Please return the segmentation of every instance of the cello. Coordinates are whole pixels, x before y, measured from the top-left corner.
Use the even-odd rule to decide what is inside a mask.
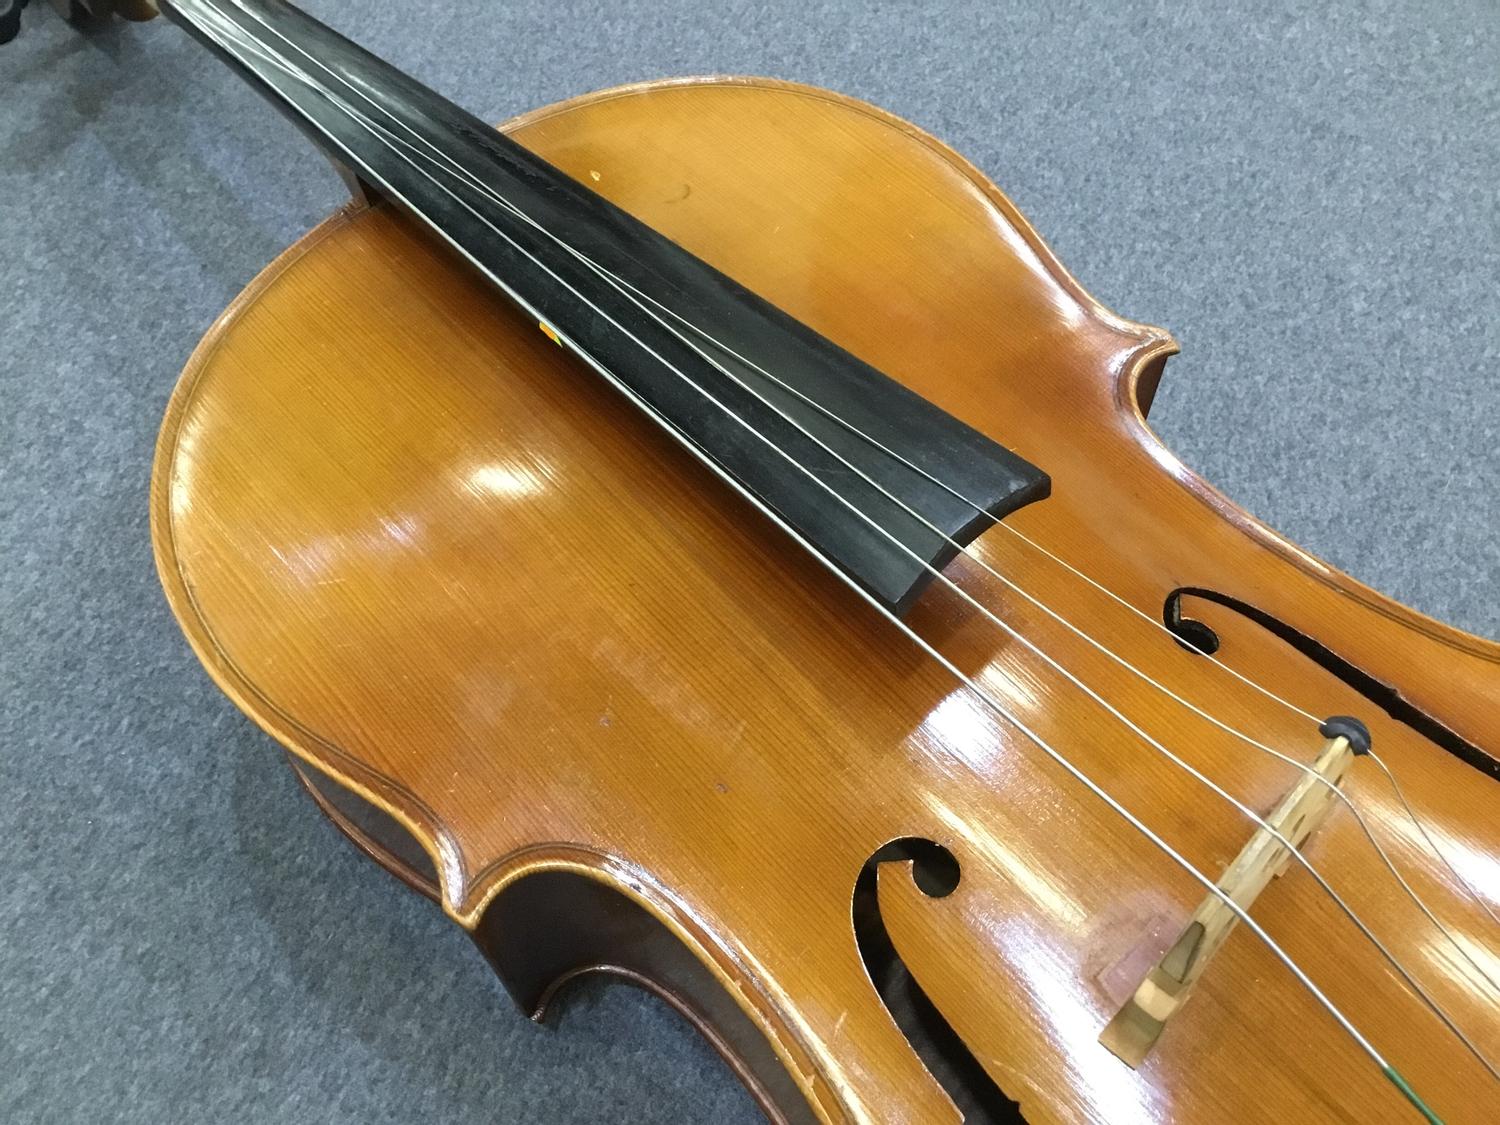
[[[774,1118],[885,1121],[1021,1114],[1028,1120],[1494,1117],[1496,648],[1405,611],[1279,539],[1176,465],[1144,425],[1171,337],[1112,315],[1084,293],[1000,192],[934,139],[870,107],[802,86],[747,80],[660,83],[591,95],[489,131],[282,4],[172,3],[167,10],[301,121],[348,173],[357,200],[271,265],[217,324],[189,364],[164,423],[152,493],[153,536],[167,597],[210,675],[284,746],[325,810],[376,858],[436,899],[469,932],[529,1014],[581,971],[615,971],[663,994],[710,1036]]]

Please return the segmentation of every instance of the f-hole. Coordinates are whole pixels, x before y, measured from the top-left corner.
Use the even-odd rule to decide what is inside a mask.
[[[890,938],[881,916],[877,890],[877,868],[881,863],[911,861],[912,878],[920,891],[932,898],[942,898],[957,888],[961,877],[959,862],[947,848],[927,839],[908,837],[890,842],[871,855],[856,880],[853,901],[853,922],[857,947],[878,994],[896,1024],[930,1073],[943,1087],[968,1122],[1007,1125],[1024,1122],[1017,1104],[1001,1091],[904,965]]]
[[[1321,666],[1394,719],[1488,776],[1500,781],[1500,760],[1406,700],[1395,686],[1380,681],[1311,636],[1300,631],[1255,606],[1214,590],[1194,587],[1178,587],[1167,596],[1163,610],[1163,622],[1183,646],[1193,651],[1211,655],[1220,648],[1220,639],[1214,631],[1203,623],[1182,615],[1182,598],[1195,597],[1221,605],[1248,619]]]
[[[1182,647],[1192,652],[1204,655],[1212,655],[1218,651],[1221,643],[1217,633],[1205,623],[1183,616],[1181,606],[1183,589],[1178,589],[1168,596],[1163,606],[1163,623]]]

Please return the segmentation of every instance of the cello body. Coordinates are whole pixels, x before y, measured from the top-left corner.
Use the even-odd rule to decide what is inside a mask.
[[[286,748],[321,804],[362,845],[470,930],[526,1013],[540,1016],[561,984],[584,971],[616,971],[663,995],[711,1037],[773,1119],[945,1122],[959,1111],[878,991],[857,933],[856,889],[863,872],[893,954],[992,1083],[1031,1121],[1406,1120],[1412,1111],[1252,932],[1235,930],[1144,1063],[1130,1068],[1098,1042],[1102,1031],[1202,898],[1204,889],[876,612],[386,202],[356,199],[273,262],[212,328],[182,374],[161,434],[150,501],[157,562],[172,609],[215,682]],[[822,91],[769,80],[703,78],[609,90],[531,113],[504,126],[521,143],[800,320],[1051,475],[1052,494],[1004,521],[1096,581],[1098,587],[997,525],[917,600],[906,621],[1213,878],[1236,856],[1256,826],[959,596],[966,591],[1247,806],[1267,813],[1298,774],[1171,700],[1161,686],[1303,762],[1319,752],[1318,727],[1225,671],[1226,666],[1314,715],[1358,715],[1424,825],[1491,908],[1500,907],[1500,648],[1399,606],[1283,540],[1196,478],[1151,434],[1144,417],[1173,342],[1163,330],[1123,320],[1088,297],[999,190],[941,143],[878,109]],[[1342,786],[1455,941],[1448,943],[1398,888],[1346,808],[1336,809],[1306,844],[1306,855],[1489,1057],[1500,1055],[1496,994],[1473,963],[1497,970],[1495,925],[1417,831],[1385,777],[1357,761]],[[1253,914],[1447,1121],[1496,1120],[1500,1091],[1302,870],[1290,867],[1256,902]],[[912,858],[876,862],[895,841],[930,841],[957,863],[956,877],[935,891]],[[1168,603],[1214,638],[1214,661],[1155,625]],[[979,566],[982,561],[1146,674],[1130,671]]]

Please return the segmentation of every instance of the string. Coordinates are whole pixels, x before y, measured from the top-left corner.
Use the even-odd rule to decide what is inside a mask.
[[[1448,859],[1431,836],[1426,827],[1416,815],[1395,775],[1379,755],[1372,749],[1368,755],[1384,774],[1395,794],[1413,823],[1429,847],[1440,859],[1457,880],[1461,883],[1489,917],[1499,925],[1500,918],[1490,907],[1486,899],[1468,881]]]
[[[667,367],[673,371],[673,373],[687,383],[701,394],[703,394],[711,402],[720,409],[725,411],[732,418],[737,422],[743,426],[752,433],[752,435],[756,437],[764,442],[771,447],[773,451],[779,454],[788,460],[797,468],[801,471],[810,476],[812,475],[805,467],[798,464],[788,455],[782,450],[777,447],[771,442],[762,435],[755,431],[753,427],[751,427],[741,419],[726,408],[722,404],[718,403],[712,399],[703,388],[689,378],[683,373],[677,370],[676,368],[669,364],[666,364]],[[1021,640],[1026,643],[1036,651],[1038,655],[1049,661],[1060,672],[1064,674],[1069,676],[1077,686],[1089,693],[1091,696],[1093,698],[1103,706],[1107,708],[1121,721],[1126,723],[1133,730],[1142,737],[1149,739],[1149,736],[1145,735],[1145,732],[1141,731],[1138,727],[1131,723],[1122,715],[1116,710],[1109,705],[1100,697],[1090,689],[1089,689],[1069,673],[1054,661],[1047,657],[1046,658],[1046,654],[1037,649],[1033,646],[1023,637],[1017,635],[1017,639]],[[1410,975],[1406,973],[1404,969],[1390,955],[1378,942],[1374,937],[1368,930],[1368,928],[1363,926],[1355,916],[1354,920],[1360,925],[1362,930],[1365,932],[1367,937],[1381,950],[1397,969],[1405,978],[1408,981],[1409,985],[1413,986],[1414,990],[1419,991],[1420,996],[1420,990],[1416,989],[1415,982],[1411,979]],[[847,500],[833,491],[832,489],[828,489],[826,485],[822,486],[832,494],[842,503],[850,507],[852,511],[853,511],[862,518],[871,523],[871,525],[883,534],[886,534],[889,538],[889,533],[885,531],[885,529],[881,528],[871,520],[863,513],[858,511],[853,505],[849,504]],[[1344,910],[1353,917],[1352,911],[1349,910],[1347,906],[1343,904],[1342,900],[1337,898],[1337,897],[1332,890],[1315,870],[1313,872],[1315,878],[1318,878],[1323,885],[1325,890],[1336,899]],[[1006,628],[1009,632],[1009,627],[1005,625],[1005,623],[994,618],[993,614],[990,614],[988,610],[977,602],[973,602],[973,599],[968,599],[974,604],[976,609],[978,609],[982,612],[989,616],[999,625],[1003,628]],[[478,217],[503,237],[504,237],[514,245],[517,245],[517,249],[522,249],[517,244],[501,231],[497,228],[484,217],[477,212],[473,213]],[[1151,740],[1155,746],[1163,752],[1166,753],[1173,758],[1173,760],[1177,761],[1179,765],[1183,766],[1183,768],[1188,769],[1185,763],[1182,763],[1181,760],[1176,758],[1175,755],[1170,755],[1170,751],[1166,751],[1166,747],[1161,747],[1159,743],[1154,743],[1154,740]],[[626,330],[625,330],[623,325],[620,325],[611,318],[609,318],[614,325],[618,328],[628,336],[630,336],[637,343],[644,347],[646,346],[643,344],[630,333]],[[365,124],[366,128],[374,131],[372,124],[375,128],[379,128],[381,132],[385,132],[389,135],[387,130],[375,123],[368,121],[368,119],[362,119],[362,123]],[[1203,782],[1211,787],[1216,789],[1223,796],[1228,800],[1232,800],[1232,798],[1229,798],[1227,794],[1225,794],[1205,778],[1203,778],[1201,774],[1196,774]],[[596,312],[600,312],[603,316],[602,310],[600,310],[590,302],[580,294],[573,290],[574,294],[594,308]],[[453,193],[448,188],[447,190],[446,186],[439,183],[440,188],[441,187],[451,195],[452,195],[455,200],[461,203],[465,202]],[[345,103],[343,107],[347,113],[348,112],[353,116],[363,116],[357,114],[353,107],[349,106]],[[654,358],[658,359],[659,362],[663,362],[665,364],[665,361],[651,349],[647,348],[646,350],[652,354]],[[1290,847],[1290,843],[1278,834],[1278,838],[1282,840],[1283,843],[1287,845],[1292,852],[1296,852],[1296,849]],[[502,204],[507,206],[511,208],[512,210],[516,210],[513,205],[509,204],[509,202],[501,199]],[[564,284],[566,287],[566,283],[562,282],[561,278],[557,278],[555,274],[553,274],[554,278],[561,284]],[[1457,1028],[1452,1028],[1456,1034],[1458,1034],[1460,1039],[1463,1040],[1463,1036],[1458,1032]],[[288,73],[292,73],[294,78],[298,76],[291,71],[290,67],[286,67]],[[1254,814],[1248,812],[1248,810],[1244,810],[1249,817],[1250,815],[1253,819]],[[1274,832],[1274,830],[1270,830],[1268,826],[1261,822],[1263,827],[1265,827],[1269,830]],[[1303,862],[1304,866],[1307,866],[1306,861],[1301,859],[1299,854],[1299,859]],[[300,51],[303,50],[295,44],[291,44],[295,47]],[[898,542],[897,546],[905,549],[903,545]],[[332,96],[326,91],[321,91],[325,93],[325,96]],[[331,69],[326,67],[326,64],[324,68],[329,70],[330,73],[334,73]],[[525,217],[530,221],[535,225],[534,220],[529,220],[529,217]],[[722,366],[716,363],[715,366],[719,366],[722,371]],[[963,596],[963,591],[959,590],[958,592]],[[400,139],[392,137],[391,139],[398,140]],[[429,174],[428,179],[433,179]],[[543,263],[537,262],[538,265],[542,265]],[[307,52],[303,51],[301,52],[307,55]],[[537,260],[533,257],[531,257],[533,261]],[[470,206],[469,210],[474,211]],[[1430,999],[1428,1002],[1430,1006],[1431,1004]],[[1467,1046],[1468,1045],[1466,1040],[1464,1040]],[[823,484],[820,481],[816,483]],[[894,543],[894,537],[891,537]],[[937,576],[941,578],[943,576],[939,575]],[[271,30],[276,31],[273,27]],[[304,79],[306,80],[306,76],[304,75]],[[557,241],[561,243],[561,239]],[[571,286],[567,288],[571,290]],[[576,348],[576,344],[572,346]],[[753,389],[751,393],[755,393]],[[543,266],[544,270],[547,267]],[[1240,807],[1243,809],[1243,806],[1237,806]],[[275,32],[279,35],[281,33]],[[435,183],[439,181],[434,180]],[[469,205],[463,204],[467,207]],[[283,35],[282,38],[286,38]],[[729,374],[727,371],[725,374]],[[308,57],[311,58],[310,54]],[[525,253],[524,249],[522,252]],[[918,561],[921,562],[920,558]],[[958,587],[953,587],[956,589]],[[1312,869],[1309,867],[1310,871]],[[572,343],[570,340],[570,344]],[[952,585],[951,583],[948,584]],[[1451,1028],[1451,1022],[1450,1025]]]
[[[1264,743],[1204,710],[1185,698],[1084,631],[1067,618],[1038,599],[1021,586],[992,567],[981,557],[975,554],[950,537],[918,511],[882,486],[846,458],[839,454],[783,411],[777,410],[781,417],[858,475],[862,479],[904,510],[967,558],[1096,649],[1155,689],[1225,732],[1270,755],[1298,769],[1324,786],[1350,810],[1363,833],[1389,872],[1406,894],[1435,928],[1439,930],[1455,949],[1492,988],[1500,992],[1500,985],[1436,915],[1396,868],[1385,849],[1375,837],[1365,817],[1343,790],[1312,767]],[[1167,754],[1175,762],[1263,827],[1270,827],[1263,820],[1210,780],[1172,754],[1115,709],[1054,660],[973,598],[960,591],[983,614],[1055,668],[1111,712],[1121,722],[1154,747]],[[811,403],[808,397],[785,382],[681,318],[683,323],[732,356],[756,370],[779,385]],[[1293,849],[1297,858],[1314,876],[1351,918],[1384,953],[1384,948],[1330,887],[1319,873],[1309,865],[1297,849]],[[842,502],[903,549],[932,573],[939,574],[935,568],[925,562],[867,515],[858,509],[844,497],[837,496]],[[774,409],[774,405],[706,353],[689,343],[690,347],[727,377]],[[596,263],[584,258],[603,276],[620,286],[628,287],[633,293],[648,300],[669,312],[660,302]],[[859,437],[883,449],[887,448],[876,440],[834,414],[824,411]],[[524,219],[561,243],[560,239],[545,230],[530,217],[518,212]],[[1382,761],[1381,766],[1394,785],[1395,780]],[[584,256],[564,243],[564,247],[580,257]],[[512,206],[496,196],[497,201],[506,206]],[[1398,970],[1410,980],[1405,968]],[[829,492],[835,491],[819,480]],[[892,453],[906,464],[912,463]]]
[[[1482,967],[1439,919],[1400,873],[1370,827],[1366,818],[1344,791],[1309,765],[1257,739],[1248,733],[1225,722],[1174,691],[1102,643],[1008,577],[943,532],[919,513],[861,473],[864,478],[982,569],[1096,649],[1155,689],[1225,732],[1297,769],[1324,786],[1350,810],[1366,838],[1392,876],[1433,925],[1441,931],[1459,953],[1495,988],[1500,989],[1500,984]],[[498,202],[514,210],[523,219],[593,266],[601,275],[654,305],[712,344],[820,412],[875,448],[938,485],[990,520],[992,525],[1014,530],[983,508],[905,457],[817,402],[800,390],[717,339],[631,283],[588,259],[511,204],[475,180],[470,185],[486,191]],[[1407,815],[1418,829],[1432,851],[1475,901],[1493,920],[1500,922],[1483,897],[1456,869],[1438,847],[1407,801],[1394,775],[1382,760],[1371,750],[1369,755],[1386,775],[1401,801]],[[1241,680],[1321,726],[1322,721],[1257,684],[1200,649],[1196,651]],[[1110,595],[1174,639],[1175,635],[1165,626],[1115,595]],[[697,352],[730,378],[736,376],[697,348]],[[467,173],[447,158],[457,174]],[[858,471],[850,462],[840,456],[841,461]],[[1029,538],[1016,531],[1025,542],[1032,543]],[[1037,547],[1043,553],[1056,558],[1043,548]],[[1094,586],[1106,588],[1089,578]]]
[[[1408,800],[1394,774],[1373,748],[1368,755],[1384,773],[1406,814],[1432,854],[1466,891],[1470,899],[1496,924],[1500,926],[1500,917],[1490,905],[1487,897],[1471,884],[1439,846]],[[1162,622],[1013,526],[990,516],[992,526],[997,526],[1082,580],[1155,628],[1176,640],[1176,635]],[[1198,654],[1270,700],[1316,724],[1321,724],[1321,719],[1222,661],[1214,654],[1195,649]],[[954,493],[962,501],[989,515],[971,501]]]
[[[940,487],[990,521],[1093,586],[1173,640],[1179,639],[1166,625],[988,511],[984,507],[755,362],[719,340],[639,288],[591,261],[597,271],[649,302],[716,347],[785,390],[875,448]],[[1309,766],[1261,742],[1245,732],[1226,723],[1176,693],[1124,659],[952,539],[943,537],[987,572],[1100,651],[1177,702],[1228,733],[1310,775],[1333,791],[1355,816],[1368,839],[1393,875],[1406,884],[1348,796]],[[1500,923],[1484,897],[1462,876],[1435,842],[1406,799],[1393,773],[1373,751],[1369,753],[1388,777],[1407,814],[1427,842],[1428,847],[1491,919]],[[1322,720],[1199,648],[1194,651],[1269,699],[1321,727]],[[477,180],[470,179],[471,186],[487,192],[491,197],[580,257],[577,251]],[[428,142],[428,147],[446,158],[455,174],[468,175],[467,171]],[[1409,887],[1408,892],[1430,917],[1430,912]]]
[[[1469,898],[1496,924],[1500,926],[1500,915],[1489,905],[1489,899],[1470,883],[1440,847],[1409,802],[1394,774],[1373,748],[1368,755],[1384,773],[1404,810],[1431,853],[1466,891]],[[1129,611],[1175,640],[1176,636],[1165,624],[1016,528],[991,516],[991,522],[1102,593]],[[1240,672],[1211,653],[1196,648],[1198,654],[1270,700],[1316,724],[1321,724],[1321,719]],[[1361,825],[1374,844],[1374,839],[1360,817]],[[972,501],[958,497],[971,505]]]
[[[1494,979],[1428,906],[1395,867],[1382,846],[1374,836],[1365,819],[1358,809],[1340,789],[1310,767],[1256,740],[1221,721],[1180,696],[1101,644],[979,558],[973,555],[915,510],[895,496],[819,439],[744,382],[641,304],[639,298],[647,299],[720,348],[818,409],[855,434],[909,465],[905,460],[785,382],[682,318],[656,300],[599,264],[544,227],[523,210],[478,180],[465,168],[406,125],[407,130],[448,164],[448,170],[461,177],[474,189],[486,195],[582,261],[622,293],[628,288],[631,293],[626,293],[635,303],[716,368],[777,412],[783,418],[934,532],[959,551],[1099,650],[1155,688],[1225,731],[1238,737],[1259,749],[1301,770],[1325,786],[1351,810],[1363,833],[1398,884],[1434,927],[1448,940],[1460,957],[1494,988],[1500,990]],[[960,591],[961,595],[997,625],[1020,641],[1082,690],[1156,750],[1162,753],[1240,811],[1254,822],[1269,830],[1268,824],[1220,787],[1147,734],[1060,664],[966,593]],[[1333,889],[1319,871],[1308,862],[1298,849],[1293,848],[1294,856],[1302,866],[1306,867],[1339,907],[1393,966],[1407,984],[1472,1051],[1479,1053],[1434,1001],[1417,983],[1411,974],[1378,939],[1363,921]],[[371,131],[383,134],[388,145],[397,145],[431,162],[436,163],[376,121],[372,120],[345,102],[340,102],[341,108]],[[929,565],[866,514],[821,481],[816,481],[820,486],[935,575],[942,577],[937,570]],[[674,368],[672,372],[706,397],[711,398],[705,389]],[[336,77],[343,78],[297,45],[291,45]],[[498,233],[504,234],[483,216],[464,204],[474,214]],[[752,433],[785,457],[785,452],[751,429]],[[956,492],[925,472],[926,476],[957,496]],[[806,472],[805,468],[787,457],[800,470]],[[1289,846],[1289,842],[1277,834],[1278,839]],[[428,178],[443,186],[429,174]]]
[[[982,507],[947,484],[863,432],[771,373],[717,340],[713,336],[599,264],[544,227],[523,210],[496,192],[410,127],[393,116],[395,120],[448,164],[448,170],[546,236],[605,278],[619,291],[623,285],[631,290],[635,299],[644,298],[708,341],[804,401],[888,456],[895,459],[951,494],[994,524],[998,524],[1102,591],[1131,611],[1175,638],[1164,625],[1032,540],[1016,529],[998,520]],[[1226,724],[1170,690],[1101,644],[989,565],[981,558],[972,554],[914,511],[913,514],[963,554],[973,559],[977,564],[1109,657],[1165,694],[1221,729],[1310,776],[1332,791],[1354,816],[1362,832],[1385,866],[1406,894],[1433,925],[1438,928],[1464,959],[1468,960],[1475,970],[1495,987],[1495,982],[1415,891],[1397,869],[1382,845],[1377,840],[1365,819],[1349,797],[1307,765],[1262,743],[1243,732]],[[1381,761],[1381,766],[1396,789],[1406,812],[1429,847],[1465,890],[1493,920],[1500,921],[1475,889],[1458,871],[1437,846],[1430,833],[1419,820],[1397,785],[1394,777]],[[331,75],[337,78],[373,105],[379,106],[372,97],[277,30],[257,14],[246,10],[249,15]],[[1271,699],[1316,723],[1319,719],[1246,677],[1242,674],[1208,654],[1204,653],[1218,666]],[[380,130],[389,146],[393,141],[409,151],[414,151],[409,144],[393,134],[383,126],[361,114],[346,102],[339,102],[341,108],[371,131]],[[308,86],[332,98],[332,94],[304,73],[299,75]],[[269,59],[274,63],[280,62],[287,73],[297,76],[285,59]],[[702,356],[725,374],[733,377],[716,361],[694,348]],[[652,314],[655,318],[691,347],[691,343]],[[431,162],[431,158],[419,152],[415,153]],[[474,213],[494,229],[493,224]]]
[[[1221,898],[1225,898],[1222,892],[1218,892],[1217,888],[1207,882],[1206,878],[1194,869],[1178,856],[1170,848],[1165,846],[1165,842],[1158,837],[1148,829],[1135,818],[1116,801],[1106,793],[1105,793],[1094,783],[1074,767],[1069,763],[1056,751],[1037,738],[1034,733],[1030,731],[1013,716],[1010,716],[1008,712],[995,700],[988,696],[988,694],[979,689],[977,684],[976,684],[968,677],[964,675],[945,658],[922,639],[916,635],[913,631],[887,610],[872,598],[867,595],[864,596],[875,605],[877,609],[881,610],[900,628],[916,641],[923,647],[928,650],[930,654],[941,663],[948,667],[950,671],[957,675],[969,685],[971,689],[983,698],[987,700],[989,704],[996,709],[996,711],[1008,720],[1014,723],[1025,732],[1031,735],[1033,741],[1037,743],[1042,749],[1058,760],[1068,768],[1070,772],[1074,774],[1079,780],[1087,785],[1093,791],[1123,815],[1135,825],[1139,829],[1143,831],[1146,835],[1160,846],[1161,846],[1181,864],[1196,878],[1205,883],[1213,892],[1218,893]],[[738,489],[743,493],[754,503],[763,510],[766,511],[768,516],[770,516],[779,523],[787,530],[795,536],[793,537],[802,541],[811,550],[815,557],[819,557],[825,564],[830,566],[830,569],[833,569],[835,573],[841,577],[863,595],[864,591],[858,589],[858,587],[846,576],[827,560],[822,558],[820,554],[816,551],[811,549],[810,545],[806,544],[805,540],[804,540],[789,528],[787,528],[783,521],[779,520],[774,514],[766,510],[765,506],[757,501],[742,489]],[[1309,986],[1315,995],[1319,996],[1335,1015],[1341,1015],[1327,1001],[1326,997],[1322,997],[1322,995],[1305,976],[1295,965],[1291,963],[1289,958],[1286,958],[1284,952],[1280,951],[1278,946],[1276,947],[1278,954],[1288,963],[1288,967],[1294,970],[1304,983]],[[651,349],[643,343],[621,325],[609,318],[613,324],[636,343],[644,348],[659,361],[665,363],[665,361]],[[1260,933],[1263,938],[1269,941],[1268,935],[1265,935],[1263,930],[1249,918],[1231,902],[1229,904],[1234,911],[1251,924],[1251,927],[1259,933]],[[676,427],[672,426],[666,419],[662,418],[659,414],[644,403],[640,403],[647,411],[650,414],[656,417],[658,421],[671,430],[676,430]],[[680,372],[677,372],[675,368],[672,368],[675,374],[682,378],[687,382],[711,401],[714,401],[699,385],[695,383]],[[601,368],[601,372],[608,378],[617,385],[621,387],[621,389],[628,393],[631,398],[635,399],[639,402],[639,396],[637,396],[612,376]],[[1347,1020],[1341,1020],[1340,1022],[1346,1026],[1346,1030],[1348,1030],[1354,1034],[1357,1040],[1363,1042],[1363,1045],[1368,1048],[1368,1043],[1363,1041],[1361,1037],[1354,1030],[1351,1025],[1347,1024]],[[688,445],[696,450],[696,447],[688,435],[684,434],[679,430],[677,430],[677,436]],[[523,253],[527,253],[526,251],[501,231],[497,228],[493,228],[498,233],[509,241],[519,250]],[[600,310],[580,294],[574,290],[575,295],[581,300],[595,309],[596,312],[601,312],[602,316],[602,310]],[[712,463],[701,451],[697,451],[699,456],[711,467],[715,467]],[[601,366],[585,353],[584,358],[590,361],[592,366],[599,367]],[[344,146],[334,138],[329,138],[347,153],[348,149]],[[792,462],[795,466],[805,473],[811,476],[810,472],[804,467]],[[284,64],[284,69],[294,77],[298,77],[290,68]],[[772,449],[781,454],[782,456],[787,457],[784,451],[779,450],[772,444]],[[583,351],[578,346],[571,341],[569,341],[570,345],[576,350]],[[568,286],[553,274],[554,278],[571,290],[572,286]],[[759,437],[764,441],[770,444],[768,440],[763,437],[763,435],[756,434],[755,436]],[[740,424],[748,426],[743,420],[736,417],[736,419]],[[1374,1056],[1378,1060],[1378,1054],[1373,1053],[1373,1048],[1369,1048],[1373,1058]],[[450,195],[454,194],[444,186],[439,183],[439,186],[444,188]],[[352,107],[345,106],[346,111],[353,113]],[[835,496],[843,502],[847,503],[842,497],[838,497],[836,493]],[[985,607],[979,606],[976,603],[976,607],[983,611]],[[720,407],[720,409],[725,409],[721,404],[715,403],[715,405]],[[523,307],[527,307],[524,301],[520,301]],[[537,262],[538,265],[545,269],[541,262]],[[233,25],[236,30],[240,30],[237,25]],[[877,529],[882,531],[885,529],[880,529],[877,524]],[[502,283],[501,288],[507,288]],[[730,484],[736,484],[731,479]],[[753,427],[750,431],[754,434]],[[732,413],[731,412],[731,417],[735,417]],[[862,516],[863,516],[863,513],[857,513]],[[460,198],[458,202],[463,202]],[[420,215],[420,210],[416,212]],[[483,220],[483,215],[479,217]],[[537,261],[536,260],[533,256],[533,261]],[[453,198],[458,199],[456,195]],[[271,30],[276,31],[273,27]],[[670,364],[666,365],[671,368]],[[459,250],[463,250],[460,246]],[[734,485],[738,488],[738,484]],[[273,59],[272,62],[277,61]],[[281,34],[278,31],[277,34]],[[297,46],[294,43],[293,46]],[[414,207],[413,210],[417,210]],[[940,574],[939,577],[943,577]],[[956,585],[954,588],[957,589]],[[367,128],[369,127],[367,123]]]
[[[1202,709],[1110,649],[949,536],[884,489],[876,486],[974,563],[1115,662],[1173,700],[1229,734],[1303,772],[1331,791],[1352,813],[1368,842],[1411,900],[1493,987],[1500,988],[1405,880],[1350,797],[1312,767],[1272,747]],[[483,192],[593,267],[602,276],[652,304],[729,355],[809,405],[867,443],[941,487],[991,521],[991,526],[1001,526],[1068,568],[1176,640],[1176,636],[1167,627],[1026,537],[921,467],[825,407],[795,387],[722,342],[637,287],[588,258],[477,180],[469,179],[470,185]],[[1500,922],[1481,894],[1458,871],[1439,848],[1406,799],[1393,773],[1372,750],[1369,755],[1387,775],[1405,810],[1431,850],[1486,914]],[[1201,649],[1195,651],[1270,698],[1319,725],[1323,721],[1271,692]],[[429,143],[428,147],[446,157],[456,175],[469,174]],[[735,376],[699,350],[695,350],[731,379]]]

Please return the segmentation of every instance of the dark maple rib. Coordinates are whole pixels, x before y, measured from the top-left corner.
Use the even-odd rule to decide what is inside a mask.
[[[291,6],[283,3],[174,0],[165,10],[260,88],[339,162],[426,222],[526,310],[801,535],[815,550],[891,608],[903,610],[955,552],[1002,514],[1048,494],[1048,477],[1029,463],[835,345],[458,107]]]

